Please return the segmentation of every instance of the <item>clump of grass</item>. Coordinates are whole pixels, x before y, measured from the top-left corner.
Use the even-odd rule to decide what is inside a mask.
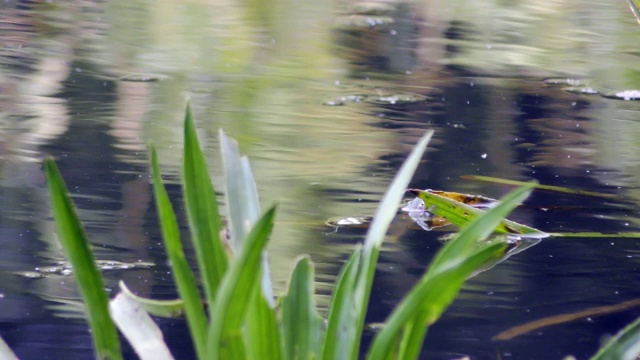
[[[359,359],[363,328],[376,266],[383,240],[407,186],[422,157],[432,133],[425,134],[404,163],[382,200],[363,244],[357,246],[338,277],[330,305],[326,325],[318,314],[314,299],[314,266],[306,255],[296,261],[287,292],[274,302],[265,251],[276,214],[275,205],[264,212],[260,211],[255,183],[247,157],[241,157],[236,143],[221,132],[221,149],[227,180],[226,195],[232,244],[228,247],[220,237],[221,223],[214,191],[203,152],[197,137],[191,111],[187,108],[185,119],[182,181],[189,226],[192,235],[203,293],[198,290],[196,278],[185,257],[174,211],[162,182],[158,156],[154,149],[150,149],[154,192],[165,247],[180,297],[179,301],[163,302],[133,296],[122,284],[123,291],[110,303],[110,316],[102,281],[90,250],[89,243],[59,171],[52,159],[45,160],[45,170],[60,240],[73,267],[88,313],[97,359],[121,359],[119,341],[112,318],[141,358],[171,358],[160,332],[147,315],[146,309],[155,314],[175,314],[184,311],[198,359],[234,359],[257,358],[282,359]],[[494,232],[506,215],[527,197],[535,184],[527,184],[505,197],[499,206],[483,214],[463,229],[456,239],[443,246],[421,279],[395,309],[375,337],[368,351],[368,359],[418,359],[428,327],[437,320],[456,296],[467,278],[487,264],[505,254],[507,245],[503,238],[480,242]],[[143,314],[139,320],[131,321],[128,310]],[[208,302],[209,308],[205,310],[202,299]]]

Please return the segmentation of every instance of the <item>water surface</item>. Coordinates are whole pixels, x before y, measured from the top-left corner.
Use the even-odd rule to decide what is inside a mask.
[[[111,292],[121,278],[138,294],[160,298],[176,296],[162,246],[150,190],[146,146],[150,141],[157,147],[168,190],[179,211],[183,207],[179,184],[182,116],[187,99],[191,102],[217,188],[222,189],[217,133],[219,127],[240,141],[241,150],[250,157],[263,205],[279,202],[277,225],[270,247],[275,289],[282,292],[294,258],[308,252],[316,263],[319,303],[325,307],[332,283],[355,243],[362,240],[367,227],[331,227],[324,222],[331,217],[371,216],[384,190],[419,136],[434,128],[434,138],[410,186],[501,197],[510,187],[459,179],[472,173],[621,195],[623,202],[537,192],[511,218],[550,232],[597,231],[610,233],[638,230],[640,103],[570,92],[544,79],[578,79],[604,94],[640,88],[639,28],[624,2],[601,4],[571,0],[543,4],[527,1],[496,5],[450,2],[356,4],[280,1],[260,9],[232,2],[174,1],[53,2],[49,3],[5,2],[0,13],[0,226],[0,334],[22,358],[92,358],[90,335],[77,309],[79,299],[72,277],[62,272],[37,279],[14,274],[53,265],[64,257],[55,237],[41,166],[43,156],[54,156],[71,191],[99,259],[130,263],[149,262],[154,266],[104,272]],[[547,316],[636,299],[638,239],[552,238],[471,279],[449,311],[428,333],[423,359],[449,359],[466,355],[480,359],[549,359],[572,354],[582,359],[594,353],[602,337],[613,333],[640,315],[639,308],[551,327],[499,343],[491,337],[513,326]],[[425,232],[400,213],[394,222],[380,262],[368,322],[381,322],[416,282],[441,244],[437,237],[454,229]],[[179,359],[192,357],[181,320],[160,322]]]

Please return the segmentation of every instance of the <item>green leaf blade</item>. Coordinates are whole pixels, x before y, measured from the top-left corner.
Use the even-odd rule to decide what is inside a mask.
[[[413,189],[408,190],[421,199],[429,211],[448,220],[452,223],[460,227],[468,226],[472,222],[480,216],[485,213],[485,211],[446,197],[428,191]],[[511,221],[504,218],[494,231],[503,234],[516,234],[542,238],[550,235],[534,228]],[[533,183],[532,187],[537,186],[537,183]]]
[[[110,301],[109,306],[111,316],[122,333],[134,349],[141,360],[174,360],[165,342],[161,331],[141,305],[137,300],[121,292],[114,299]]]
[[[357,313],[353,303],[357,273],[360,263],[360,259],[362,255],[362,249],[361,245],[357,245],[338,277],[332,295],[327,322],[327,329],[324,336],[324,341],[322,351],[322,358],[325,360],[338,360],[348,358],[351,354],[353,345],[356,341],[355,337],[359,335],[350,330],[357,318]]]
[[[314,273],[313,266],[308,256],[297,260],[289,285],[287,294],[282,299],[282,322],[285,358],[289,360],[302,359],[318,359],[322,343],[322,318],[318,315],[314,298]]]
[[[246,337],[249,356],[253,359],[272,359],[277,360],[283,358],[282,342],[275,309],[270,306],[262,294],[255,292],[253,299],[254,304],[250,305],[247,316],[250,323],[246,328]]]
[[[185,313],[198,358],[202,359],[206,358],[206,342],[207,320],[194,275],[188,263],[182,247],[177,220],[167,193],[163,184],[156,152],[153,146],[150,150],[151,156],[151,165],[154,195],[161,228],[164,245],[172,268],[172,273],[181,298],[184,302]]]
[[[467,254],[472,251],[477,242],[485,239],[504,224],[504,218],[516,207],[529,196],[536,184],[535,182],[531,182],[513,191],[503,198],[497,206],[489,211],[480,213],[476,221],[462,225],[462,230],[455,240],[447,243],[436,255],[430,264],[428,272],[433,273],[439,271],[443,265],[452,266],[464,260],[463,255]],[[530,234],[540,234],[541,237],[549,235],[537,231]],[[465,205],[457,202],[456,206]],[[421,191],[420,196],[424,195]]]
[[[619,332],[604,345],[590,360],[635,360],[640,354],[640,317]]]
[[[259,219],[261,212],[256,183],[247,156],[241,156],[238,143],[220,130],[220,147],[225,175],[225,192],[232,248],[237,251],[253,225]],[[266,251],[262,255],[262,293],[271,307],[275,306],[274,301],[268,257]]]
[[[216,320],[210,323],[207,343],[209,359],[233,358],[246,357],[246,353],[241,353],[234,352],[244,348],[242,334],[242,326],[245,320],[254,292],[259,290],[260,278],[256,278],[260,273],[262,252],[268,241],[273,225],[275,214],[275,207],[272,207],[258,220],[245,239],[235,260],[231,265],[220,287],[212,313]]]
[[[119,285],[121,293],[128,298],[133,300],[138,303],[143,310],[152,315],[167,318],[178,318],[184,314],[184,302],[182,299],[170,300],[158,300],[146,298],[136,295],[129,289],[123,281],[119,281]]]
[[[384,196],[376,212],[374,219],[368,231],[365,239],[363,253],[358,271],[354,292],[353,306],[357,315],[354,324],[349,330],[355,334],[348,337],[356,339],[353,344],[344,344],[351,348],[350,355],[352,359],[358,358],[360,343],[360,334],[362,333],[372,285],[380,250],[390,224],[397,211],[397,207],[426,149],[428,143],[434,131],[428,131],[420,140],[398,172]]]
[[[183,188],[188,219],[204,289],[208,303],[212,304],[215,300],[216,293],[228,266],[227,251],[220,237],[221,223],[215,192],[208,172],[207,164],[197,137],[195,125],[190,107],[187,106],[184,123]]]
[[[379,333],[375,336],[367,358],[373,360],[395,358],[400,344],[405,343],[398,358],[407,359],[417,359],[420,353],[423,339],[428,327],[436,321],[457,295],[467,277],[480,267],[506,252],[507,245],[503,243],[495,242],[484,246],[466,259],[459,268],[447,268],[421,282],[415,287],[410,292],[394,310]],[[409,338],[404,340],[403,336]]]
[[[46,178],[51,198],[51,204],[57,228],[58,236],[66,255],[73,267],[78,287],[86,305],[88,318],[91,329],[97,358],[104,359],[122,359],[120,344],[116,328],[108,313],[108,298],[104,288],[104,283],[101,275],[95,263],[95,258],[90,248],[87,236],[78,216],[63,179],[54,161],[49,158],[44,163]]]
[[[535,183],[530,183],[505,196],[498,206],[485,213],[479,215],[476,220],[466,225],[457,237],[443,246],[432,261],[427,271],[418,283],[395,309],[380,332],[376,336],[370,350],[370,359],[387,359],[401,343],[402,358],[413,359],[418,357],[422,346],[422,342],[428,326],[437,320],[453,300],[468,277],[485,265],[505,255],[508,246],[504,239],[499,239],[488,242],[481,242],[494,232],[504,218],[527,197],[535,186]]]

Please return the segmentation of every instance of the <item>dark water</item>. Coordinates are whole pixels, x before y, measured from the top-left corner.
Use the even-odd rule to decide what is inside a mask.
[[[191,101],[218,188],[222,188],[217,135],[219,127],[239,140],[242,151],[250,157],[263,205],[279,202],[278,224],[270,247],[275,290],[283,291],[293,260],[308,252],[316,263],[319,301],[325,307],[335,277],[356,242],[363,240],[366,227],[329,227],[324,222],[331,217],[370,216],[391,179],[417,139],[428,129],[435,129],[434,138],[410,186],[501,197],[510,187],[460,179],[472,174],[524,180],[619,195],[621,202],[536,191],[511,219],[550,232],[638,232],[640,102],[571,93],[542,81],[549,78],[577,78],[605,94],[640,88],[639,29],[625,3],[601,4],[572,0],[543,3],[520,1],[498,6],[436,1],[420,4],[338,4],[284,1],[260,9],[229,2],[136,2],[5,2],[0,9],[0,302],[0,334],[22,359],[92,358],[90,334],[81,317],[73,278],[62,271],[35,279],[22,275],[64,259],[55,237],[41,165],[44,155],[54,156],[71,191],[99,259],[141,265],[136,269],[104,271],[112,294],[121,278],[138,294],[158,298],[176,297],[163,251],[149,185],[146,144],[152,142],[157,146],[170,195],[181,209],[179,181],[182,115],[187,98]],[[539,318],[637,299],[639,244],[637,238],[549,238],[470,280],[445,316],[428,331],[423,359],[449,359],[468,355],[475,359],[553,359],[572,354],[581,359],[594,354],[602,338],[613,333],[640,315],[638,308],[548,327],[503,342],[491,339],[501,331]],[[381,322],[419,278],[441,244],[438,238],[453,229],[423,231],[402,213],[394,222],[379,264],[368,321]],[[193,357],[181,320],[159,322],[178,359]]]

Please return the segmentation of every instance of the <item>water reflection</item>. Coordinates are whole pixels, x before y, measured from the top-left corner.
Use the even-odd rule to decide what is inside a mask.
[[[548,77],[590,78],[594,87],[604,92],[633,89],[638,84],[638,45],[631,33],[639,29],[624,4],[589,4],[575,0],[482,4],[433,1],[423,4],[377,2],[352,4],[282,1],[247,6],[235,2],[165,1],[150,3],[134,1],[45,3],[6,2],[0,17],[0,235],[6,249],[0,254],[1,335],[27,359],[36,347],[62,353],[51,327],[64,328],[83,349],[74,348],[74,355],[90,357],[89,340],[68,308],[52,307],[62,300],[78,300],[70,278],[24,279],[11,273],[50,265],[63,258],[51,222],[40,162],[44,155],[54,155],[71,190],[100,259],[154,263],[153,268],[106,273],[109,289],[122,277],[140,295],[167,298],[175,296],[162,248],[148,180],[146,143],[156,144],[171,197],[181,210],[179,185],[182,114],[186,97],[192,102],[201,138],[209,155],[217,188],[222,190],[216,131],[223,127],[250,157],[264,206],[278,200],[280,207],[278,223],[270,249],[276,286],[282,291],[294,257],[309,252],[318,265],[318,286],[325,305],[333,280],[355,242],[362,240],[366,229],[325,226],[330,217],[370,217],[383,191],[413,144],[426,129],[435,128],[436,136],[411,186],[501,197],[509,188],[487,183],[460,181],[460,175],[479,174],[620,194],[631,201],[623,204],[537,192],[512,219],[548,231],[620,231],[638,228],[635,201],[638,197],[637,124],[640,103],[566,92],[541,81]],[[581,239],[547,240],[473,279],[445,318],[428,335],[425,358],[448,358],[461,353],[483,358],[527,354],[540,358],[592,354],[597,339],[635,317],[633,311],[584,323],[563,326],[501,344],[491,342],[491,336],[508,327],[547,315],[555,308],[571,310],[633,298],[636,239]],[[418,278],[440,245],[437,237],[450,230],[425,232],[406,217],[397,217],[382,256],[369,321],[381,321]],[[343,106],[322,105],[330,99],[375,99],[344,102]],[[151,74],[156,81],[132,81],[131,74]],[[179,331],[181,323],[163,324],[165,330]]]

